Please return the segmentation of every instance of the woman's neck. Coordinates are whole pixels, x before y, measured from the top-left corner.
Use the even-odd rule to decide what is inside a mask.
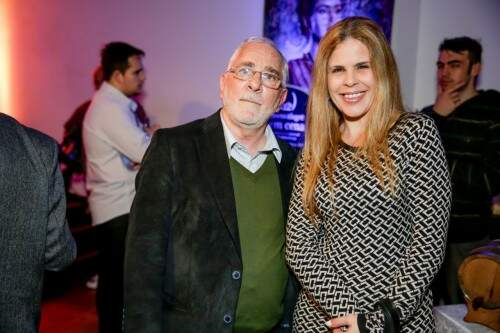
[[[349,121],[345,121],[340,125],[341,137],[342,141],[346,144],[350,146],[357,147],[362,147],[366,139],[366,124],[358,121],[353,122]]]

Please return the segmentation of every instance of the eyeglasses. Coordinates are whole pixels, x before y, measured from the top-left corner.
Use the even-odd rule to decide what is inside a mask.
[[[276,89],[280,88],[281,84],[281,78],[274,73],[265,71],[257,71],[250,67],[246,66],[241,66],[235,68],[229,69],[228,72],[232,73],[236,78],[240,80],[247,81],[253,78],[256,73],[260,73],[261,79],[262,84],[266,87],[272,89]]]

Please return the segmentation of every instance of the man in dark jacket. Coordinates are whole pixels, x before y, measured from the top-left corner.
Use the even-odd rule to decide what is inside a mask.
[[[0,332],[19,333],[38,332],[43,276],[44,270],[58,270],[71,263],[76,255],[76,246],[65,219],[65,199],[63,182],[58,163],[58,150],[56,142],[40,132],[23,126],[11,117],[0,113],[0,268]]]
[[[434,104],[422,110],[433,117],[440,132],[446,152],[451,175],[453,196],[448,236],[448,247],[442,271],[441,282],[434,291],[441,293],[445,303],[459,303],[463,301],[458,283],[457,272],[462,261],[472,249],[484,243],[488,238],[489,223],[492,219],[492,198],[500,192],[500,92],[493,90],[477,90],[476,83],[481,70],[481,58],[482,48],[479,42],[469,37],[445,39],[439,47],[439,57],[437,64],[438,93]]]
[[[295,287],[284,260],[284,233],[291,183],[291,175],[296,154],[287,144],[277,139],[267,123],[272,114],[277,111],[286,98],[286,61],[270,40],[255,37],[247,40],[233,53],[227,69],[220,77],[221,110],[207,118],[174,128],[159,130],[154,136],[136,180],[137,193],[132,207],[127,238],[125,262],[125,332],[158,333],[205,332],[209,333],[258,332],[286,332],[291,330],[291,316],[295,300]]]

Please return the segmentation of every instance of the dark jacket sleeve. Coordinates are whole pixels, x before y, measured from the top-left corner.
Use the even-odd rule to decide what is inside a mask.
[[[17,126],[21,138],[26,139],[25,144],[28,153],[40,176],[47,180],[46,196],[47,204],[41,211],[46,212],[46,236],[44,256],[44,269],[47,270],[57,271],[67,266],[75,259],[77,251],[75,242],[69,229],[66,217],[66,203],[64,183],[59,166],[58,155],[58,148],[57,143],[53,139],[38,131],[24,126]]]
[[[77,251],[75,242],[70,231],[65,217],[66,211],[66,202],[64,184],[58,161],[58,151],[56,143],[52,141],[50,155],[50,164],[46,165],[48,180],[48,216],[47,235],[45,253],[45,269],[50,270],[59,270],[70,264],[75,259]]]
[[[124,332],[140,332],[145,333],[164,332],[163,283],[164,269],[168,244],[168,234],[171,218],[169,213],[171,185],[172,180],[168,173],[171,166],[167,163],[169,150],[162,130],[156,132],[143,160],[140,170],[136,179],[136,194],[131,210],[126,245],[124,276]]]

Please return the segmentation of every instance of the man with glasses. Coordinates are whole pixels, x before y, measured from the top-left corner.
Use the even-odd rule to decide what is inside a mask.
[[[137,192],[132,209],[126,246],[125,271],[125,301],[124,324],[125,332],[291,332],[291,317],[295,299],[295,284],[284,262],[284,234],[291,184],[291,175],[296,153],[285,143],[276,138],[267,123],[272,114],[277,111],[286,98],[287,91],[284,87],[287,74],[286,60],[269,39],[254,37],[244,41],[231,57],[227,69],[220,77],[220,95],[223,108],[207,118],[174,128],[159,130],[155,135],[144,159],[136,181]]]

